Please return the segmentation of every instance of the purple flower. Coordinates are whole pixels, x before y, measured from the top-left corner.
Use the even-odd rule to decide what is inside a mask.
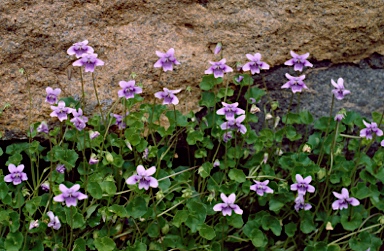
[[[60,95],[61,91],[61,89],[57,88],[53,90],[51,87],[47,87],[46,90],[47,95],[46,98],[45,102],[47,102],[51,104],[56,104],[58,101],[58,96]]]
[[[219,115],[225,115],[225,117],[227,120],[234,119],[235,113],[236,115],[245,114],[245,112],[243,109],[237,108],[238,104],[238,102],[236,102],[232,104],[228,104],[224,102],[221,102],[223,106],[223,108],[221,108],[215,112]]]
[[[88,44],[88,40],[84,40],[84,41],[73,44],[67,51],[67,54],[72,55],[76,55],[77,58],[81,57],[84,53],[93,53],[94,51],[95,50],[91,47],[86,44]]]
[[[291,76],[290,74],[286,73],[285,75],[289,80],[288,82],[284,84],[281,88],[291,88],[291,89],[293,93],[300,92],[303,90],[301,89],[308,89],[304,82],[302,81],[305,79],[305,75],[304,75],[297,77]]]
[[[122,117],[124,116],[116,114],[111,114],[112,116],[116,118],[115,126],[116,124],[120,130],[126,128],[126,123],[124,123],[123,119],[124,121],[125,117],[130,113],[128,112],[127,111],[126,116]]]
[[[365,123],[366,128],[365,128],[360,131],[360,137],[366,137],[366,139],[372,139],[372,137],[373,133],[377,135],[377,136],[381,136],[383,135],[383,131],[376,126],[378,125],[374,122],[370,123],[368,123],[363,120],[364,125]]]
[[[30,230],[34,228],[35,228],[39,227],[39,223],[38,220],[34,220],[30,222],[29,229]]]
[[[233,137],[232,132],[230,131],[226,132],[223,134],[223,140],[225,143],[232,139]]]
[[[216,47],[215,48],[214,53],[216,56],[219,52],[220,54],[220,52],[222,48],[222,43],[218,42],[220,43],[217,43]]]
[[[78,184],[73,185],[71,188],[67,188],[64,184],[60,184],[59,186],[59,190],[62,192],[61,194],[54,197],[53,200],[57,202],[65,202],[67,207],[74,206],[76,206],[78,200],[82,200],[88,198],[88,196],[78,191],[80,189],[80,185]]]
[[[336,99],[341,100],[343,99],[345,95],[350,94],[350,91],[345,89],[343,84],[344,80],[341,78],[339,78],[336,84],[332,78],[331,81],[332,85],[337,89],[332,90],[336,98]]]
[[[162,67],[164,71],[164,72],[173,70],[173,64],[179,65],[180,64],[176,59],[174,56],[174,48],[171,48],[165,53],[157,51],[156,52],[157,56],[161,58],[154,64],[155,69],[156,68],[158,68]]]
[[[223,59],[218,62],[210,62],[211,66],[205,71],[205,74],[211,74],[213,73],[215,78],[222,77],[224,77],[224,73],[231,72],[233,72],[233,69],[225,64],[226,63],[226,59],[223,58]]]
[[[294,65],[294,70],[297,71],[302,71],[304,66],[309,67],[313,67],[313,65],[306,59],[308,58],[310,54],[308,53],[301,55],[299,55],[292,51],[290,51],[290,53],[293,58],[285,62],[284,64],[290,66]]]
[[[56,167],[56,171],[59,173],[64,173],[66,169],[65,167],[66,166],[62,164],[58,164]]]
[[[245,126],[240,123],[245,119],[245,115],[242,115],[235,119],[231,119],[226,122],[225,122],[220,126],[222,130],[225,130],[232,129],[243,134],[245,134],[247,130]]]
[[[147,149],[146,147],[143,153],[143,157],[142,158],[146,160],[148,159],[149,151],[148,147]]]
[[[312,181],[312,177],[311,176],[307,176],[304,180],[303,178],[300,174],[296,174],[295,179],[296,177],[296,183],[292,184],[290,188],[292,191],[296,191],[297,190],[299,195],[305,195],[306,192],[312,193],[316,190],[315,189],[312,185],[308,184]]]
[[[48,223],[48,227],[51,227],[56,230],[60,229],[61,225],[61,224],[57,216],[54,215],[52,211],[48,211],[47,214],[50,219],[50,222]]]
[[[94,139],[100,135],[101,134],[97,131],[90,131],[89,134],[91,140]]]
[[[92,165],[96,164],[99,162],[99,158],[98,160],[97,157],[93,152],[90,157],[89,164]]]
[[[264,69],[267,70],[269,69],[269,65],[266,63],[261,61],[261,54],[259,53],[257,53],[253,55],[251,54],[246,54],[246,57],[252,62],[249,62],[243,65],[242,69],[244,70],[242,71],[251,71],[252,75],[256,73],[258,74],[260,73],[260,69]]]
[[[21,183],[23,181],[28,180],[27,174],[23,172],[24,166],[23,164],[17,166],[17,167],[13,164],[9,164],[8,169],[10,173],[4,177],[4,181],[7,182],[11,182],[15,185],[17,185]]]
[[[255,184],[251,186],[250,185],[250,190],[252,190],[256,192],[259,196],[263,196],[265,192],[266,193],[273,193],[273,190],[269,187],[267,186],[269,182],[269,180],[266,180],[262,182],[254,180]]]
[[[135,94],[143,93],[142,92],[142,88],[135,86],[135,82],[136,81],[132,80],[127,82],[123,81],[120,81],[119,84],[122,89],[118,91],[118,96],[120,97],[124,97],[127,99],[133,98]]]
[[[85,72],[94,72],[95,65],[96,66],[100,66],[104,65],[104,62],[101,60],[97,58],[97,54],[91,53],[84,53],[81,58],[75,61],[72,65],[75,66],[84,66],[85,68]]]
[[[49,115],[52,117],[57,117],[62,123],[62,121],[67,119],[67,115],[71,113],[73,109],[65,106],[65,102],[60,100],[57,106],[51,106],[51,109],[54,111]]]
[[[156,178],[151,177],[156,171],[156,167],[154,166],[146,170],[145,169],[142,165],[138,165],[136,170],[137,174],[135,174],[129,177],[126,181],[127,184],[132,185],[137,184],[135,183],[139,182],[139,184],[138,188],[148,190],[150,186],[151,187],[156,188],[158,187],[158,182]]]
[[[295,205],[294,207],[297,212],[301,209],[305,210],[306,211],[311,209],[312,207],[312,205],[308,203],[305,203],[304,198],[304,196],[300,194],[298,194],[298,196],[295,200]]]
[[[77,130],[81,131],[82,130],[86,127],[86,123],[88,122],[88,118],[85,116],[83,116],[83,113],[81,108],[79,108],[77,112],[74,108],[72,112],[72,113],[74,116],[74,118],[69,121],[72,122],[77,129]]]
[[[384,140],[382,140],[380,144],[380,145],[384,147]]]
[[[220,197],[224,203],[220,203],[216,204],[213,208],[214,211],[221,211],[223,215],[224,216],[229,215],[230,217],[232,213],[232,209],[236,214],[240,214],[240,216],[243,212],[243,211],[238,205],[234,204],[234,203],[236,199],[236,195],[233,193],[228,196],[228,197],[223,193],[221,193]]]
[[[244,77],[240,75],[236,78],[235,77],[235,81],[239,83],[243,80]]]
[[[213,164],[213,167],[219,167],[220,165],[220,161],[217,159],[216,159]]]
[[[43,183],[42,183],[40,187],[41,187],[43,191],[47,192],[51,189],[50,188],[49,182],[45,182]]]
[[[361,203],[355,198],[351,197],[349,197],[349,193],[347,189],[346,188],[342,188],[341,194],[337,193],[338,192],[333,192],[334,196],[339,199],[337,200],[332,203],[332,206],[333,210],[338,210],[347,209],[349,204],[353,206],[357,206]]]
[[[344,114],[336,114],[334,120],[337,121],[342,121],[340,120],[344,119]]]
[[[37,132],[42,132],[48,134],[49,131],[47,123],[44,121],[43,120],[37,128]]]
[[[154,94],[156,98],[163,99],[163,103],[161,104],[171,104],[176,105],[179,103],[179,99],[173,94],[179,93],[181,90],[182,89],[176,90],[170,90],[166,88],[163,88],[163,91],[157,92]]]

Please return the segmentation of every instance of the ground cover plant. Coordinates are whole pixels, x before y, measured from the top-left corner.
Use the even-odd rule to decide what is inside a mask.
[[[92,116],[83,113],[85,100],[84,85],[93,85],[99,103],[94,74],[105,65],[86,40],[75,44],[66,51],[75,58],[73,64],[79,68],[83,90],[80,100],[70,97],[61,97],[61,89],[53,87],[46,87],[46,103],[51,106],[50,120],[32,123],[28,133],[29,141],[10,145],[0,151],[7,159],[0,178],[0,250],[139,250],[294,250],[317,251],[358,250],[381,250],[384,226],[383,149],[382,113],[372,111],[373,122],[355,112],[346,110],[333,111],[334,102],[343,102],[345,95],[357,95],[347,90],[343,78],[328,81],[336,88],[329,94],[331,103],[329,116],[314,119],[310,111],[291,109],[295,96],[305,95],[305,76],[302,72],[313,65],[308,61],[309,53],[300,55],[290,51],[292,58],[287,61],[287,81],[281,85],[282,91],[292,93],[289,108],[279,117],[279,104],[269,95],[264,82],[254,84],[253,75],[269,69],[269,65],[261,59],[261,54],[246,54],[247,62],[231,68],[221,56],[221,43],[216,46],[214,57],[220,60],[211,62],[200,83],[201,95],[199,105],[204,109],[197,114],[191,112],[184,114],[178,110],[178,93],[191,89],[173,90],[166,88],[155,93],[156,102],[148,102],[141,96],[146,90],[135,78],[134,74],[119,82],[120,87],[108,112],[100,111]],[[166,52],[156,52],[158,59],[153,59],[154,66],[165,74],[184,62],[177,61],[175,49],[171,48]],[[92,74],[93,83],[84,83],[83,74]],[[252,128],[251,124],[261,125],[257,130]],[[288,74],[291,66],[296,74]],[[28,78],[28,72],[20,70]]]

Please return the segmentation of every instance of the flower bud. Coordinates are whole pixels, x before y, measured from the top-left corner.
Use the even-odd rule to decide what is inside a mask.
[[[326,226],[326,230],[333,230],[333,228],[331,222],[327,222]]]
[[[111,153],[107,152],[105,152],[105,156],[106,160],[110,163],[113,163],[114,159]]]
[[[169,231],[169,225],[167,224],[165,224],[161,229],[162,234],[166,235]]]
[[[163,192],[161,190],[157,192],[156,195],[156,200],[160,200],[165,197]]]
[[[222,48],[222,43],[219,42],[219,44],[218,42],[215,48],[214,53],[215,55],[219,53],[220,53],[220,52]]]
[[[308,144],[305,144],[302,149],[303,152],[310,153],[312,149],[311,148]]]
[[[273,101],[271,104],[271,108],[272,110],[276,110],[279,106],[279,102],[277,101]]]
[[[265,116],[265,120],[269,120],[273,118],[273,116],[269,113],[268,112]]]
[[[260,112],[260,108],[259,108],[254,104],[252,104],[250,111],[251,114],[254,114]]]
[[[318,180],[320,180],[325,177],[326,173],[326,170],[323,168],[319,168],[321,169],[317,172],[317,176]]]

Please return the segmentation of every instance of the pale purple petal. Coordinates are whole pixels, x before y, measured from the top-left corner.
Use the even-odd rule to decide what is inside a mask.
[[[139,175],[133,175],[129,177],[126,181],[127,184],[132,185],[136,184],[141,178]]]
[[[149,176],[153,175],[156,171],[156,167],[154,166],[152,166],[152,167],[146,170],[146,175]]]
[[[242,215],[243,214],[243,210],[237,205],[233,205],[232,208],[236,214],[238,214]]]

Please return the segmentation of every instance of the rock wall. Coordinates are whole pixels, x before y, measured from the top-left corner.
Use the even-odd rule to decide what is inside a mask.
[[[196,101],[199,97],[198,85],[204,72],[209,66],[209,60],[214,61],[220,59],[211,53],[216,43],[221,42],[223,46],[222,55],[233,68],[238,61],[244,64],[247,60],[244,54],[260,52],[267,63],[277,68],[290,58],[289,50],[299,53],[311,52],[309,61],[339,63],[357,63],[373,54],[384,55],[384,2],[380,0],[351,0],[345,1],[323,0],[176,0],[40,0],[0,0],[0,107],[9,102],[10,107],[3,112],[0,121],[0,128],[6,139],[23,138],[28,127],[29,93],[25,75],[20,74],[19,69],[23,67],[28,74],[32,101],[32,122],[45,120],[52,124],[56,119],[49,118],[50,106],[44,102],[46,86],[62,88],[62,95],[79,97],[81,92],[79,70],[71,65],[75,58],[66,54],[66,50],[74,43],[86,39],[106,65],[95,70],[96,80],[103,108],[107,109],[117,97],[118,81],[127,80],[132,72],[137,74],[136,80],[144,85],[144,97],[149,100],[153,99],[153,94],[166,86],[170,89],[192,87],[193,97],[183,90],[179,96],[181,110],[197,110]],[[177,60],[181,63],[173,72],[162,73],[152,65],[157,61],[156,50],[165,51],[171,47],[175,48]],[[85,76],[87,99],[86,114],[97,111],[91,78],[88,72]],[[362,81],[357,85],[367,85]]]

